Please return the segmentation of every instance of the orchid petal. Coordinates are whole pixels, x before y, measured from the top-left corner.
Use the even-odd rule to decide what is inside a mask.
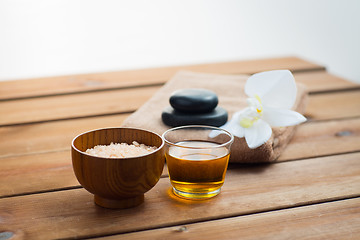
[[[239,122],[239,116],[241,112],[235,112],[231,120],[229,121],[224,125],[220,127],[230,132],[235,136],[239,137],[240,138],[244,137],[244,129],[240,126],[238,122]]]
[[[253,124],[253,126],[249,128],[245,128],[245,139],[249,148],[254,149],[260,146],[266,142],[268,141],[271,136],[272,132],[272,130],[269,124],[264,121],[260,119]]]
[[[260,97],[262,101],[264,106],[279,108],[291,109],[296,99],[296,94],[297,90],[294,78],[292,74],[289,70],[275,70],[271,71],[268,71],[255,74],[249,77],[245,85],[245,93],[250,97],[255,97],[256,95]]]
[[[291,110],[285,109],[281,109],[265,107],[263,111],[263,115],[262,119],[272,126],[272,127],[289,126],[295,125],[306,121],[305,117],[299,113]]]
[[[225,124],[225,125],[220,128],[222,128],[230,132],[235,136],[239,137],[240,138],[244,137],[244,128],[242,128],[239,124],[235,123],[231,124]]]

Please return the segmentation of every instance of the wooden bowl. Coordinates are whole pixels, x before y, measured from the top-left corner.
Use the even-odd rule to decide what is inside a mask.
[[[148,131],[140,129],[128,128],[104,128],[83,133],[75,137],[72,142],[72,158],[73,168],[76,176],[81,185],[88,191],[94,194],[94,200],[96,204],[106,208],[127,208],[136,206],[140,204],[144,201],[144,193],[150,190],[158,181],[162,173],[165,161],[164,152],[164,141],[158,134]],[[88,149],[98,145],[108,145],[112,142],[117,143],[125,143],[132,144],[133,140],[148,146],[156,146],[157,150],[149,154],[137,157],[121,158],[107,158],[92,156],[84,152]]]

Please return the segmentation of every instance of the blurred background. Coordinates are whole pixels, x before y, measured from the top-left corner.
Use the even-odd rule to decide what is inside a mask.
[[[330,73],[360,83],[360,0],[180,0],[133,0],[129,1],[111,0],[0,0],[0,81],[61,75],[123,70],[143,68],[207,63],[289,56],[296,56],[326,66]]]

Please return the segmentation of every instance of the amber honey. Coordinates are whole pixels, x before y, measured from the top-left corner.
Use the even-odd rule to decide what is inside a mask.
[[[182,197],[194,199],[204,199],[216,196],[220,191],[221,186],[223,185],[229,159],[229,149],[213,142],[203,141],[181,141],[183,142],[178,142],[174,145],[169,147],[168,151],[166,151],[166,157],[170,179],[175,194]]]

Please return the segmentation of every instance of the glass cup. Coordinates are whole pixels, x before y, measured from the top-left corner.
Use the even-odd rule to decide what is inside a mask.
[[[170,180],[173,187],[174,194],[180,197],[188,199],[206,199],[214,197],[219,194],[224,181],[230,154],[230,148],[234,138],[232,134],[220,128],[208,126],[193,125],[189,126],[183,126],[170,129],[163,133],[163,137],[165,144],[165,153]]]

